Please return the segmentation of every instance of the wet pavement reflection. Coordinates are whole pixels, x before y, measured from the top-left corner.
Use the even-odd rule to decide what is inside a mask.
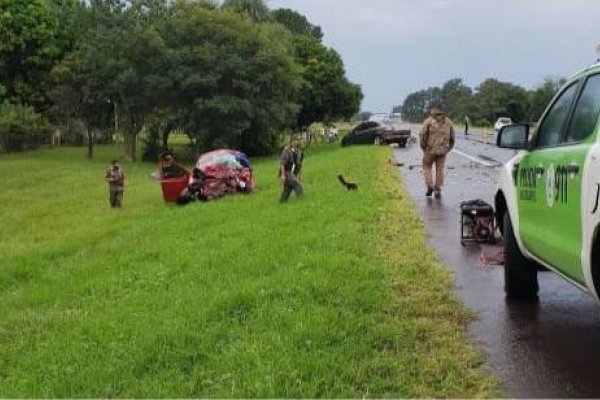
[[[472,341],[488,354],[490,363],[496,376],[500,379],[507,394],[512,397],[545,398],[600,397],[600,310],[592,298],[550,272],[539,272],[540,299],[537,303],[516,302],[505,299],[503,288],[503,268],[480,265],[480,250],[478,245],[462,246],[460,242],[460,205],[462,201],[480,198],[492,204],[498,167],[482,165],[456,153],[451,153],[448,160],[447,181],[442,200],[426,199],[420,164],[421,153],[417,143],[408,148],[395,150],[395,158],[406,166],[400,168],[407,189],[411,194],[428,230],[430,243],[437,253],[442,263],[454,272],[457,296],[470,309],[479,315],[468,327],[468,334]],[[512,157],[515,153],[479,142],[478,137],[462,138],[457,139],[457,149],[489,165],[499,165]]]

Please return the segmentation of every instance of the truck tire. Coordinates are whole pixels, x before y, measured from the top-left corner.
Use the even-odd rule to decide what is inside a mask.
[[[400,141],[398,144],[399,147],[401,148],[405,148],[407,146],[407,142],[405,139],[404,141]]]
[[[515,237],[510,217],[507,211],[503,217],[504,225],[504,249],[505,259],[504,272],[505,284],[504,289],[508,298],[526,300],[536,300],[538,297],[539,286],[537,276],[538,269],[536,262],[528,259],[522,254]]]
[[[600,237],[597,237],[592,248],[592,256],[591,260],[592,272],[592,278],[596,292],[596,293],[600,298]]]

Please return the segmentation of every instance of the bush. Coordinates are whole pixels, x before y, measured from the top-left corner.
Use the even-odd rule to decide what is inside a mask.
[[[49,141],[51,137],[51,128],[47,121],[39,114],[36,113],[31,107],[5,102],[0,105],[0,152],[14,152],[32,150]]]
[[[475,126],[480,127],[486,128],[490,128],[492,127],[492,123],[486,119],[484,118],[483,118],[476,121]]]

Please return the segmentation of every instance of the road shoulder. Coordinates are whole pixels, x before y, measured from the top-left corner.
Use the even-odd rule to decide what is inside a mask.
[[[383,169],[380,183],[381,189],[386,195],[381,222],[381,235],[379,245],[379,252],[390,267],[391,274],[387,288],[389,295],[389,312],[392,317],[392,326],[401,334],[407,336],[414,347],[411,355],[407,354],[403,361],[413,374],[418,374],[417,384],[408,395],[418,397],[489,397],[499,394],[497,382],[490,377],[485,355],[467,342],[466,325],[473,316],[457,300],[452,291],[452,274],[440,265],[433,251],[427,244],[425,228],[402,180],[398,186],[398,170],[388,163]],[[411,368],[410,363],[415,363],[420,368]]]

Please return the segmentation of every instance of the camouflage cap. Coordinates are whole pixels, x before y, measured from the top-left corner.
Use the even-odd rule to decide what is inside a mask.
[[[433,115],[444,115],[445,113],[441,105],[437,104],[434,104],[430,109],[430,114]]]

